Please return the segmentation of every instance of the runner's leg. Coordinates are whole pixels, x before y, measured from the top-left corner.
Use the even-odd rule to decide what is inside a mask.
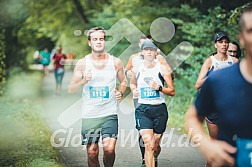
[[[145,144],[145,157],[144,155],[145,162],[147,167],[154,167],[154,134],[152,129],[141,129],[140,131],[140,135],[141,135]]]
[[[104,152],[103,161],[105,167],[113,167],[115,159],[115,151],[116,139],[114,138],[106,137],[108,138],[104,138],[103,141],[103,148]]]
[[[94,143],[90,144],[87,144],[87,148],[88,162],[88,166],[91,167],[100,167],[99,161],[98,158],[99,152],[99,148],[98,143]]]

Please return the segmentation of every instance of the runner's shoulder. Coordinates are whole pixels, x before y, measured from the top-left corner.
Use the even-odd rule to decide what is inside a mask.
[[[84,68],[86,64],[86,56],[89,56],[87,55],[82,58],[78,60],[77,59],[76,66],[78,68]]]
[[[167,63],[165,59],[164,56],[163,56],[159,54],[156,56],[156,58],[160,64],[164,65],[168,64]]]
[[[115,66],[119,67],[117,66],[123,66],[123,64],[120,58],[118,58],[114,56],[113,57],[113,58]]]
[[[212,55],[206,59],[205,62],[207,63],[211,63],[213,61],[211,59]]]
[[[171,72],[167,67],[166,65],[160,63],[160,71],[162,75],[167,75],[171,74]]]
[[[233,62],[236,63],[239,61],[236,57],[232,57]]]
[[[210,68],[212,64],[211,56],[209,57],[204,61],[204,65],[208,66]]]
[[[86,62],[86,57],[89,55],[87,55],[77,61],[77,63],[81,63]]]

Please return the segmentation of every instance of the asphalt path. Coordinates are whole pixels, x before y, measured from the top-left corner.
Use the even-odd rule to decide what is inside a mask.
[[[50,141],[51,145],[57,149],[59,153],[59,158],[66,166],[73,167],[87,167],[87,157],[86,148],[80,144],[81,113],[81,92],[71,95],[67,93],[67,88],[73,72],[67,71],[63,79],[62,92],[60,96],[55,96],[54,93],[55,85],[54,74],[52,73],[44,77],[41,89],[42,101],[44,110],[41,114],[48,124],[52,132],[52,136]],[[138,144],[138,134],[135,128],[134,115],[134,110],[131,95],[128,95],[119,105],[120,110],[119,113],[119,135],[116,147],[116,158],[114,166],[117,167],[141,167],[141,159],[140,150]],[[205,160],[198,151],[189,141],[186,135],[178,133],[176,129],[167,129],[161,142],[162,150],[158,160],[160,167],[203,167],[205,164]],[[99,159],[101,167],[103,166],[102,159],[103,153],[101,145]]]

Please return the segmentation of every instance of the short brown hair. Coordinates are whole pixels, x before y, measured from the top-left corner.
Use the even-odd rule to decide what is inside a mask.
[[[104,39],[106,35],[104,28],[100,26],[98,27],[94,27],[89,30],[88,30],[87,34],[89,42],[91,39],[91,33],[95,32],[96,31],[100,31],[104,33]]]

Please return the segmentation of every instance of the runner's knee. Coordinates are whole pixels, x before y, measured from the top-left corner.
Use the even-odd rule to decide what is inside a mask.
[[[115,149],[112,147],[104,147],[104,153],[107,154],[114,154],[115,153]]]
[[[152,145],[148,145],[148,143],[145,147],[146,152],[147,151],[154,152],[154,146]]]
[[[94,158],[98,157],[99,151],[98,149],[94,148],[92,149],[88,149],[88,153],[87,151],[88,155],[89,158]]]

